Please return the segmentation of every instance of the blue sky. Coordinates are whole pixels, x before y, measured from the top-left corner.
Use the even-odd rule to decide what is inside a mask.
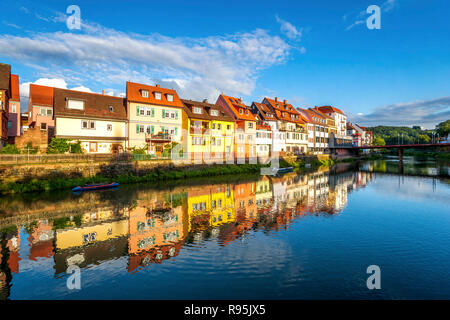
[[[108,93],[119,95],[124,93],[127,80],[152,84],[156,82],[163,86],[176,88],[183,98],[215,100],[221,92],[243,98],[245,102],[260,101],[265,96],[287,99],[296,107],[306,107],[318,105],[332,105],[343,109],[350,119],[364,125],[423,125],[427,128],[450,118],[450,8],[445,0],[413,0],[327,1],[323,0],[283,1],[65,1],[61,0],[33,1],[3,0],[0,4],[0,62],[12,64],[12,71],[20,76],[22,95],[26,97],[28,84],[32,82],[63,87],[100,92],[105,88]],[[66,8],[73,3],[81,8],[82,30],[69,30],[66,25]],[[366,8],[373,4],[381,7],[381,30],[369,30],[366,26]]]

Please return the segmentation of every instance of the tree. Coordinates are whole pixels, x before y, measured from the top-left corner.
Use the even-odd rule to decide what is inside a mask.
[[[52,139],[48,147],[47,153],[54,154],[58,154],[65,153],[69,151],[70,145],[68,142],[68,139],[60,138],[52,138]]]
[[[427,135],[422,134],[420,135],[419,135],[418,139],[420,143],[425,144],[427,144],[431,142],[431,138]]]
[[[81,142],[78,140],[77,142],[70,145],[70,152],[73,153],[78,154],[82,154],[83,152],[83,150],[81,146]]]
[[[449,133],[450,135],[450,120],[446,120],[446,121],[439,123],[436,127],[436,128],[438,132],[440,137],[446,137]]]
[[[378,146],[381,146],[386,144],[385,140],[381,137],[377,137],[375,138],[375,142],[374,144]]]

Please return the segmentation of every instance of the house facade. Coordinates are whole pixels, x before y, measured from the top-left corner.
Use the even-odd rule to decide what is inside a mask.
[[[7,64],[0,64],[0,149],[7,144],[8,138],[8,129],[9,107],[9,102],[11,95],[10,89],[11,83],[11,66]]]
[[[214,104],[210,104],[205,100],[201,102],[190,100],[183,100],[185,118],[183,118],[183,131],[186,137],[185,149],[189,159],[218,159],[226,160],[233,157],[234,149],[234,135],[235,123],[233,118],[226,113],[220,105]]]
[[[285,100],[281,101],[280,102],[276,96],[275,99],[264,98],[262,103],[268,106],[275,114],[278,121],[278,125],[279,131],[284,132],[286,140],[285,139],[286,152],[297,154],[304,154],[308,152],[308,134],[306,124],[306,122],[300,113],[290,104]]]
[[[258,120],[258,121],[262,121],[270,126],[272,139],[271,146],[271,153],[276,152],[285,152],[286,148],[286,134],[284,131],[280,131],[278,127],[279,123],[274,112],[265,104],[256,102],[253,102],[251,107],[252,112]]]
[[[127,101],[128,123],[128,139],[130,148],[146,148],[146,153],[161,157],[166,146],[173,143],[184,144],[182,131],[183,105],[175,90],[160,87],[160,85],[152,86],[130,82],[127,82]]]
[[[30,84],[30,88],[28,108],[28,127],[33,128],[37,128],[41,130],[49,132],[49,136],[53,136],[55,128],[54,111],[54,88],[52,87],[43,86],[34,84]]]
[[[298,108],[297,110],[311,123],[307,125],[308,131],[308,144],[310,148],[309,152],[313,154],[323,153],[328,150],[328,133],[327,118],[323,114],[316,112],[312,109],[304,109]]]
[[[117,153],[125,151],[127,147],[127,116],[125,99],[101,94],[84,92],[54,88],[54,95],[55,137],[68,139],[73,142],[80,141],[82,147],[86,153]]]
[[[10,139],[20,135],[21,131],[20,103],[19,84],[19,79],[18,75],[11,74],[11,96],[9,100],[9,104],[8,127],[8,136]]]
[[[243,103],[241,99],[228,96],[221,94],[218,98],[216,104],[222,106],[224,111],[235,120],[235,158],[244,159],[256,158],[256,120],[251,111],[251,108]]]

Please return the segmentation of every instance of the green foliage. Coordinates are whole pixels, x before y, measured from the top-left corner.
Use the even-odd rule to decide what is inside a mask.
[[[420,135],[419,136],[419,142],[425,144],[429,143],[431,142],[431,138],[428,135],[422,134]]]
[[[141,148],[133,147],[129,148],[129,151],[134,155],[145,155],[148,147],[148,145],[145,145],[145,146]]]
[[[12,144],[8,144],[0,150],[0,154],[19,154],[20,152],[20,151],[17,147],[17,146]]]
[[[384,139],[381,137],[379,136],[375,138],[374,144],[377,146],[387,145],[386,144],[386,143]]]
[[[373,132],[373,133],[377,140],[379,138],[384,139],[386,145],[392,145],[400,143],[407,144],[424,143],[420,141],[420,135],[428,136],[431,142],[432,130],[421,130],[420,127],[416,127],[412,128],[408,127],[382,126],[374,127],[368,128],[368,130]],[[423,140],[427,138],[422,137]]]
[[[69,140],[68,139],[60,138],[52,138],[52,139],[48,147],[47,153],[54,154],[60,154],[68,152],[70,148]]]
[[[37,147],[33,147],[32,143],[30,140],[25,146],[22,151],[22,153],[27,154],[36,154],[38,152],[39,148]]]
[[[446,120],[446,121],[439,123],[436,127],[436,128],[438,132],[440,137],[446,137],[449,133],[450,135],[450,120]]]
[[[82,154],[83,152],[83,150],[81,146],[81,142],[79,141],[77,141],[77,142],[70,145],[70,152],[76,154]]]

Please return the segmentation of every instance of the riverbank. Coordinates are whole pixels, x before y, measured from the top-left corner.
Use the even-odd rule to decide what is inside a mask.
[[[146,173],[141,175],[131,172],[116,175],[112,174],[97,174],[87,177],[54,176],[41,179],[31,178],[10,182],[4,182],[0,183],[0,194],[6,194],[25,193],[29,192],[71,189],[74,187],[86,184],[106,182],[114,181],[120,184],[124,184],[146,182],[158,182],[171,180],[186,179],[197,177],[232,175],[250,173],[259,173],[261,168],[265,166],[260,164],[242,164],[240,165],[213,165],[206,167],[201,165],[197,168],[191,169],[171,167],[162,168],[158,167],[151,170]]]

